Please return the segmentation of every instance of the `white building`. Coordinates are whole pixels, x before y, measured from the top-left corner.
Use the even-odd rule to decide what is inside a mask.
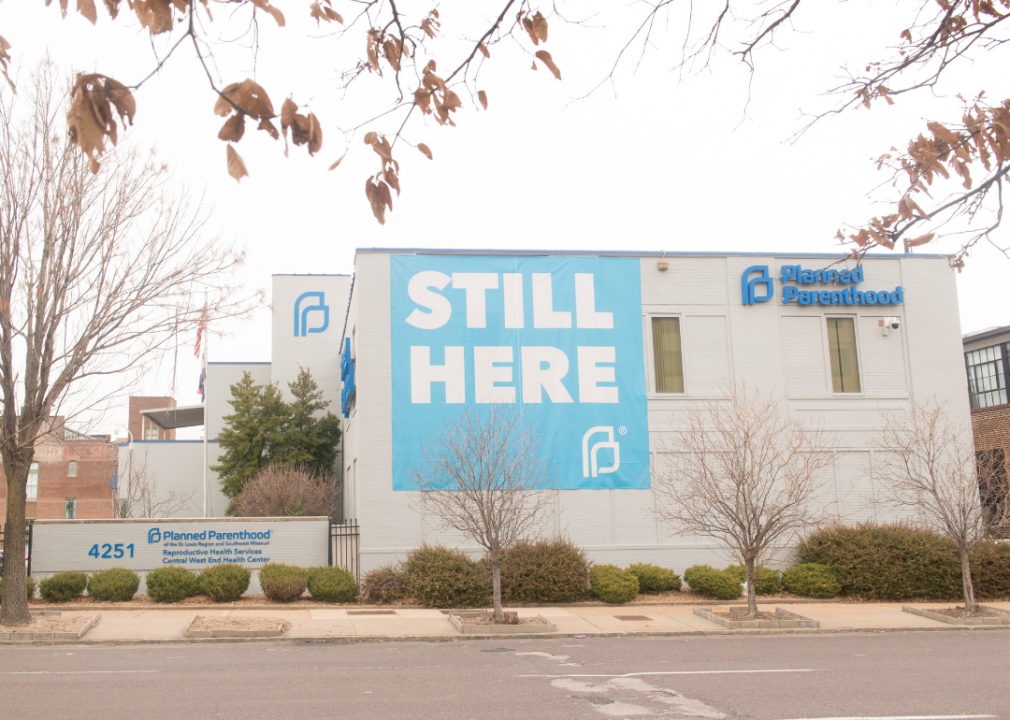
[[[459,402],[519,402],[537,424],[556,464],[561,508],[553,529],[566,533],[597,562],[652,562],[681,570],[697,562],[726,563],[709,540],[671,536],[652,514],[649,468],[670,445],[663,440],[692,402],[719,397],[727,386],[738,381],[783,398],[792,415],[822,423],[837,438],[838,456],[828,480],[830,508],[853,521],[875,517],[872,438],[884,412],[903,410],[911,399],[938,398],[967,422],[968,407],[954,275],[943,256],[893,255],[866,257],[859,268],[839,255],[588,253],[358,250],[344,336],[353,362],[344,437],[345,515],[360,522],[362,569],[398,559],[423,541],[473,546],[461,537],[438,534],[412,506],[408,470],[427,434],[438,430]]]
[[[210,438],[216,437],[230,411],[228,388],[248,370],[258,383],[279,382],[282,389],[306,366],[328,395],[332,411],[346,410],[343,441],[344,516],[359,522],[362,571],[399,558],[426,540],[480,551],[464,538],[437,532],[412,506],[408,470],[423,442],[461,402],[516,402],[536,422],[557,469],[560,508],[553,530],[566,533],[597,562],[653,562],[680,570],[696,562],[726,563],[710,541],[672,536],[651,513],[650,469],[669,445],[663,434],[678,426],[684,410],[697,401],[720,397],[726,387],[739,381],[783,399],[792,415],[822,423],[837,438],[838,456],[827,480],[830,508],[853,521],[875,517],[872,438],[884,412],[906,409],[910,399],[938,399],[967,421],[969,411],[954,276],[944,256],[889,255],[864,258],[859,268],[843,256],[692,253],[549,253],[489,251],[358,250],[354,276],[274,276],[272,363],[209,364],[207,413]],[[134,464],[142,452],[168,485],[194,489],[194,506],[176,516],[201,515],[202,443],[134,442]],[[211,472],[211,515],[222,513],[226,503]],[[121,452],[121,477],[126,478],[130,452]],[[216,463],[216,443],[210,443],[210,464]],[[346,380],[341,398],[342,350]]]

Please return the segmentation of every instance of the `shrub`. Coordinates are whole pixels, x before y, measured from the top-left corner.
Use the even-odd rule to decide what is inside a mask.
[[[26,590],[27,598],[31,598],[34,597],[35,591],[37,586],[35,580],[30,576],[26,576]],[[0,577],[0,594],[2,594],[2,586],[3,582],[2,577]]]
[[[262,589],[267,598],[273,601],[282,603],[291,602],[300,598],[306,589],[309,577],[309,570],[300,567],[278,563],[267,563],[260,568],[259,575],[259,581]]]
[[[512,547],[501,566],[501,584],[502,598],[504,602],[551,603],[573,602],[583,599],[586,595],[589,579],[589,564],[582,549],[564,538],[553,538],[533,542],[523,540]],[[490,578],[490,562],[485,559],[484,563]]]
[[[429,607],[453,607],[484,606],[490,604],[491,594],[487,576],[480,564],[461,551],[440,545],[425,545],[410,551],[403,566],[403,575],[407,593]]]
[[[755,585],[755,592],[759,595],[772,595],[782,592],[782,583],[780,575],[776,570],[759,566],[754,567]],[[741,563],[740,565],[730,565],[723,571],[732,574],[740,583],[746,582],[746,569]]]
[[[93,573],[88,580],[88,593],[97,600],[104,602],[125,602],[133,598],[139,588],[140,578],[134,571],[120,567],[115,567]]]
[[[684,578],[692,590],[713,595],[720,599],[729,600],[738,598],[742,591],[741,585],[734,573],[718,570],[708,565],[696,565],[687,569],[684,573]]]
[[[796,557],[800,564],[813,563],[828,565],[834,570],[842,586],[842,594],[859,596],[868,599],[892,600],[917,598],[926,599],[959,598],[962,594],[959,553],[954,542],[931,531],[919,529],[900,523],[881,525],[867,523],[856,526],[837,526],[814,532],[797,546]]]
[[[324,602],[341,603],[352,601],[357,594],[359,589],[354,577],[350,572],[338,567],[315,567],[308,571],[307,587],[313,599]]]
[[[234,514],[243,517],[324,516],[332,516],[339,512],[338,498],[332,478],[327,475],[317,475],[305,466],[271,465],[260,470],[252,479],[247,482],[233,501]]]
[[[165,566],[147,573],[146,578],[146,588],[148,596],[155,602],[175,603],[198,594],[199,590],[197,575],[185,568],[177,566]]]
[[[786,590],[797,595],[814,598],[833,598],[841,591],[841,585],[836,574],[829,566],[815,563],[808,563],[794,566],[788,569],[783,573],[782,580]]]
[[[203,569],[198,577],[199,591],[216,602],[234,602],[247,590],[251,579],[251,571],[239,565],[228,563],[224,563]]]
[[[608,603],[622,603],[634,600],[639,591],[639,583],[636,576],[613,565],[594,565],[591,574],[593,594],[601,600]]]
[[[985,541],[975,548],[970,555],[971,568],[976,597],[981,598],[1003,598],[1010,597],[1010,542],[1003,542]]]
[[[88,585],[88,577],[86,573],[77,571],[68,571],[55,574],[43,580],[39,583],[40,594],[43,599],[51,601],[64,601],[83,594]]]
[[[402,571],[397,564],[391,563],[374,569],[365,575],[363,593],[369,602],[375,604],[390,603],[404,599],[407,593]]]
[[[646,593],[657,592],[664,592],[670,590],[681,590],[681,578],[671,570],[663,568],[651,564],[637,563],[629,566],[626,570],[638,579],[640,592]]]

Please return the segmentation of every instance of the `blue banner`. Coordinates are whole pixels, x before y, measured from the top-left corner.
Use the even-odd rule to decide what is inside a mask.
[[[423,461],[422,447],[464,405],[478,408],[485,403],[514,403],[540,431],[543,449],[556,467],[554,486],[563,489],[650,488],[649,445],[643,350],[640,263],[634,258],[395,255],[391,257],[393,490],[415,490],[409,470]]]

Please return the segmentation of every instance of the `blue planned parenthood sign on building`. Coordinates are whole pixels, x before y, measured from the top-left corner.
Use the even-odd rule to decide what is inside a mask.
[[[650,488],[649,444],[643,350],[640,263],[637,258],[395,255],[390,258],[393,425],[393,490],[414,490],[410,470],[422,462],[422,446],[465,406],[478,409],[489,403],[513,403],[539,431],[544,451],[556,465],[555,486],[561,489]]]

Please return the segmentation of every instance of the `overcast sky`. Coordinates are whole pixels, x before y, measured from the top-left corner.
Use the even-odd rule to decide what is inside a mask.
[[[549,49],[563,74],[559,83],[545,68],[532,72],[529,40],[494,47],[476,86],[487,91],[490,110],[481,112],[466,95],[454,129],[414,120],[405,137],[432,147],[433,162],[408,145],[396,147],[402,192],[382,227],[374,220],[363,192],[365,178],[379,169],[378,157],[361,142],[366,130],[394,132],[400,119],[372,123],[356,133],[342,133],[388,107],[396,94],[379,78],[366,77],[345,95],[336,90],[340,74],[365,48],[363,27],[338,43],[308,19],[307,2],[277,1],[289,20],[282,30],[264,16],[254,74],[278,107],[288,93],[319,115],[324,133],[323,149],[315,159],[297,147],[284,159],[282,144],[250,129],[238,146],[251,175],[238,183],[226,173],[225,144],[216,138],[222,120],[211,113],[215,100],[191,48],[183,45],[160,73],[138,90],[136,124],[126,141],[154,148],[178,179],[204,195],[212,232],[249,248],[242,282],[269,290],[272,273],[352,273],[356,247],[509,248],[615,250],[832,252],[837,228],[887,211],[885,175],[876,171],[873,159],[925,129],[925,120],[960,117],[955,92],[1005,97],[995,57],[953,76],[934,93],[822,120],[793,145],[787,139],[803,125],[802,112],[819,112],[833,105],[822,93],[838,81],[839,68],[880,58],[909,22],[893,3],[860,1],[803,5],[792,30],[759,56],[748,105],[748,72],[730,57],[719,57],[710,71],[682,77],[672,69],[678,59],[684,18],[674,13],[654,34],[655,43],[637,69],[628,62],[617,71],[615,82],[578,101],[603,79],[644,10],[633,3],[558,2],[573,25],[551,17]],[[100,72],[132,85],[157,64],[151,45],[123,2],[120,19],[112,23],[100,5],[97,28],[73,12],[61,21],[57,2],[47,8],[41,0],[0,1],[0,32],[12,44],[13,72],[25,83],[30,68],[48,52],[61,67]],[[981,249],[958,278],[962,331],[1010,323],[1003,281],[1010,262],[991,249]],[[251,321],[214,328],[211,361],[270,360],[269,309]],[[458,38],[482,32],[481,3],[449,0],[440,4],[443,37],[429,48],[443,70],[458,57]],[[215,46],[215,61],[223,84],[254,76],[252,54],[239,42]],[[199,403],[192,338],[183,338],[177,382],[179,404]],[[150,377],[147,394],[168,394],[173,387],[170,371]],[[353,2],[333,0],[335,9],[350,18]],[[350,151],[338,170],[325,171],[349,146]],[[222,33],[227,8],[213,5]],[[160,37],[154,46],[162,53],[170,41]],[[416,3],[404,11],[429,9]]]

